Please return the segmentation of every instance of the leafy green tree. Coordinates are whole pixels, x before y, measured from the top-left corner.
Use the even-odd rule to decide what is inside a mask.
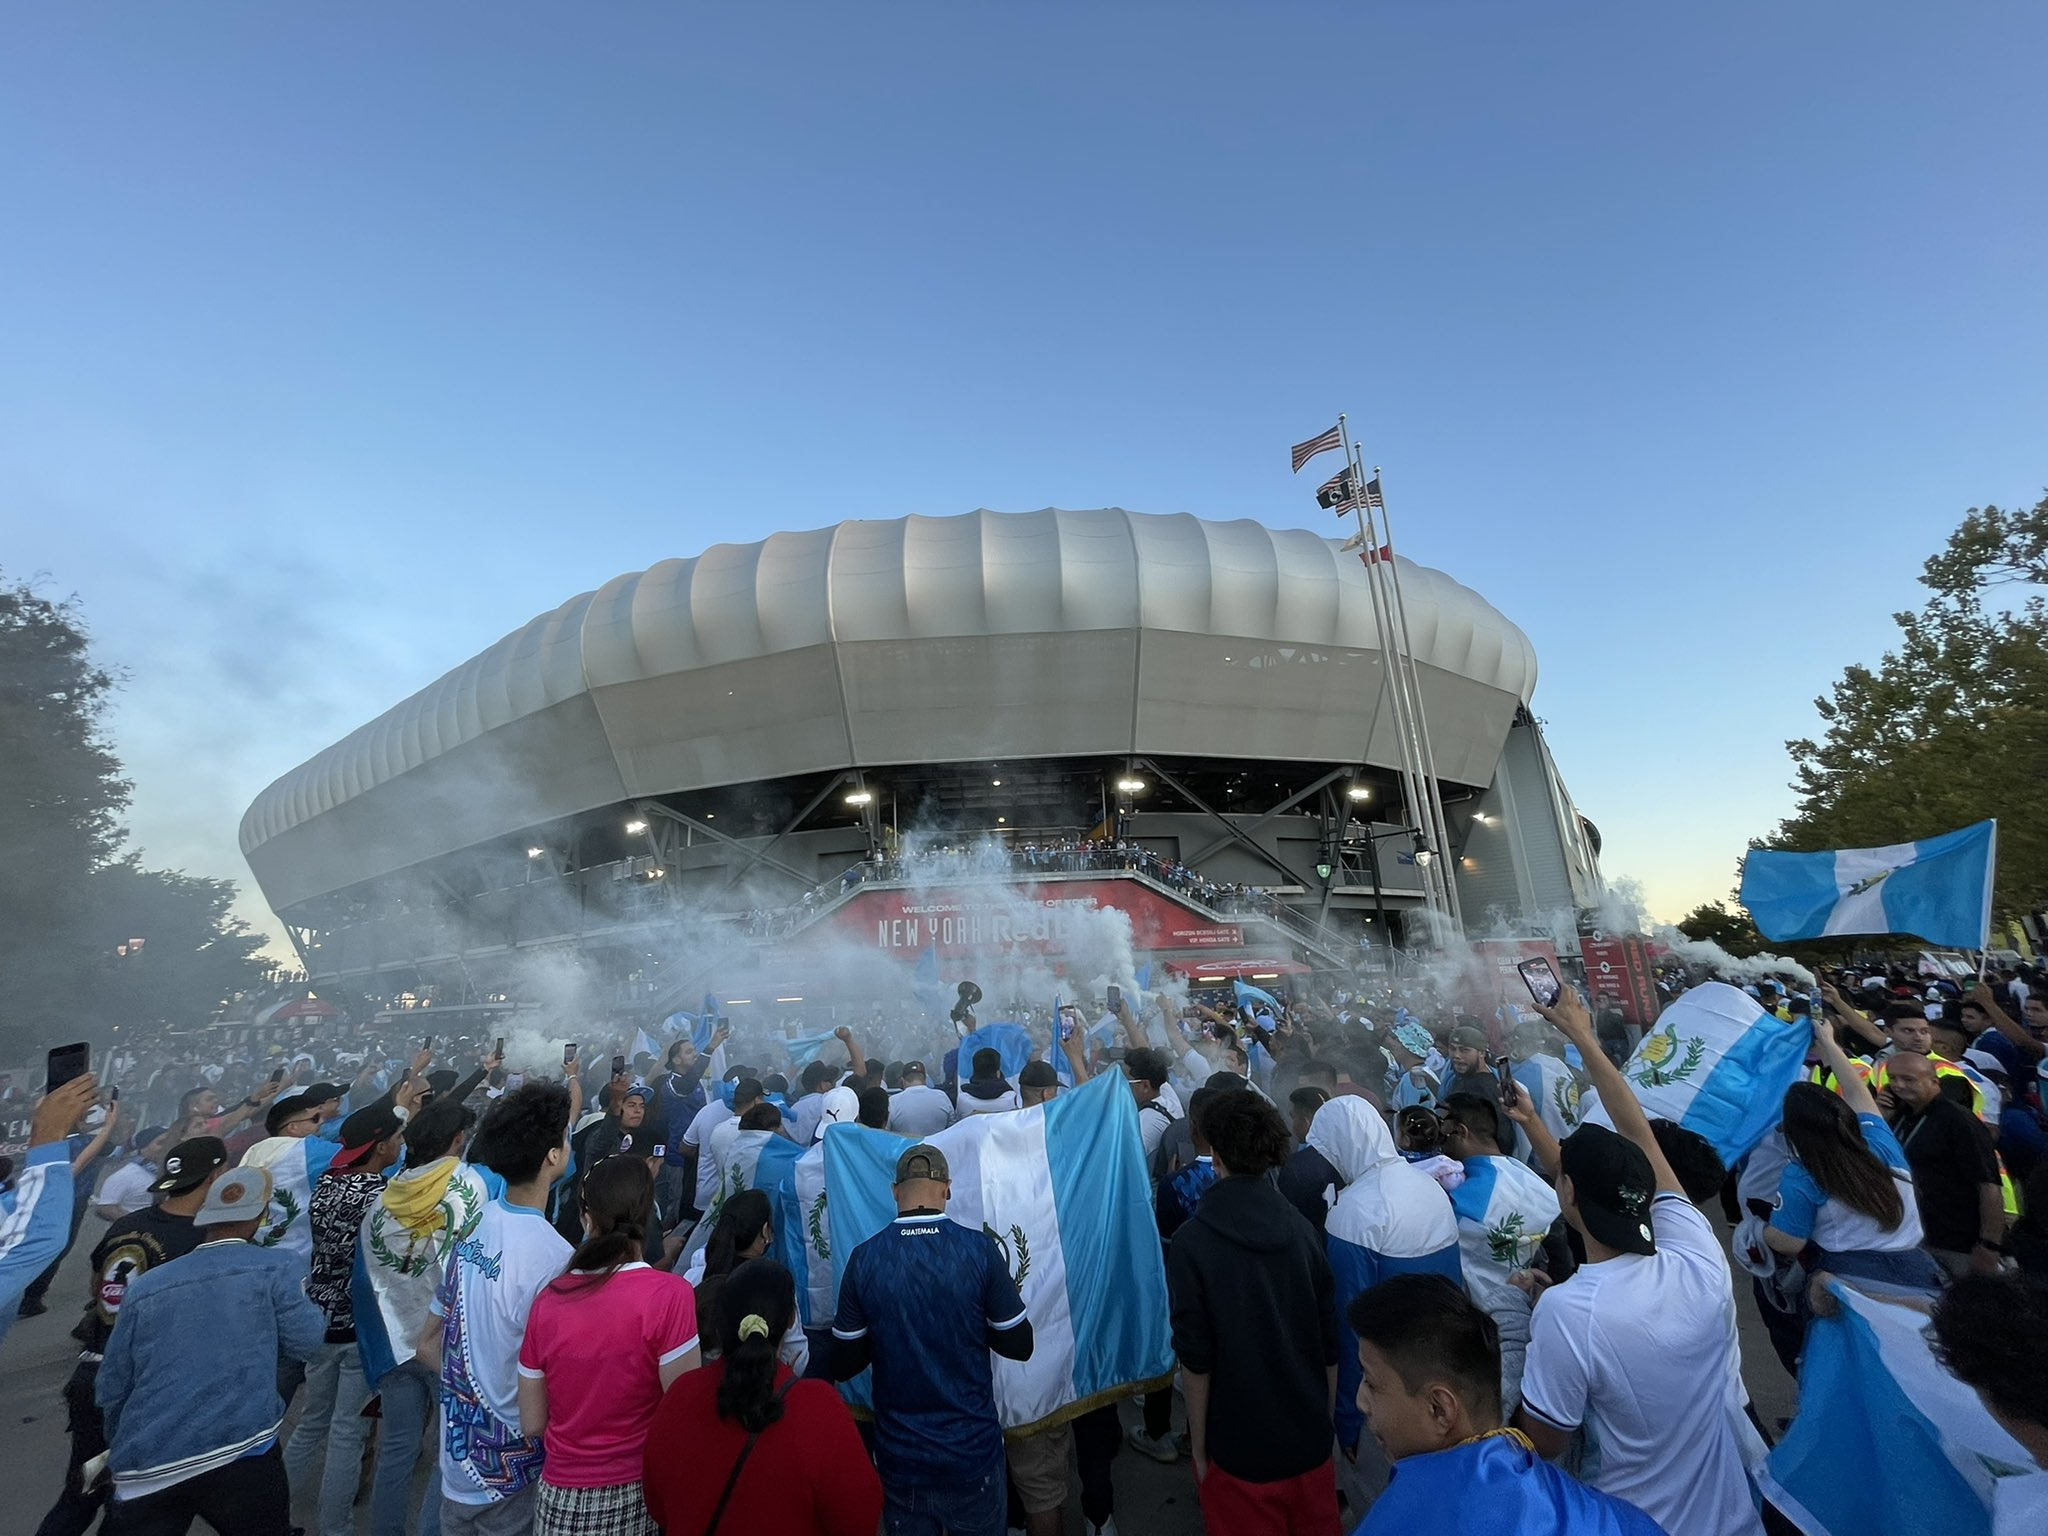
[[[103,725],[119,676],[93,659],[90,636],[75,600],[53,601],[30,584],[0,581],[0,978],[0,1058],[15,1059],[59,1039],[102,1034],[114,1023],[202,1022],[230,993],[255,983],[263,968],[252,958],[262,940],[229,914],[232,884],[141,868],[133,855],[124,855],[122,819],[132,791]],[[135,964],[118,951],[132,937],[146,940]]]
[[[1895,614],[1901,641],[1874,666],[1851,665],[1816,706],[1825,726],[1820,738],[1789,741],[1799,808],[1765,844],[1798,851],[1887,844],[1923,838],[1991,817],[2000,821],[1996,901],[2003,914],[2048,906],[2048,648],[2048,496],[2028,510],[1972,509],[1919,579],[1933,594],[1920,612]]]
[[[1731,956],[1742,958],[1759,953],[1767,946],[1746,913],[1731,910],[1721,902],[1700,904],[1675,925],[1687,938],[1716,943]]]

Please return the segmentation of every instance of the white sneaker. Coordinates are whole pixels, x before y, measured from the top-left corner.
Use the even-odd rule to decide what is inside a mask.
[[[1155,1439],[1141,1431],[1133,1431],[1127,1437],[1128,1442],[1136,1451],[1164,1464],[1173,1464],[1181,1458],[1181,1452],[1171,1435]]]

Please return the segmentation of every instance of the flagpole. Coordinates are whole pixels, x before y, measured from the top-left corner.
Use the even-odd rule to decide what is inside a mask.
[[[1419,677],[1405,611],[1405,599],[1401,588],[1397,560],[1391,557],[1387,562],[1402,643],[1414,689],[1415,722],[1421,750],[1431,809],[1439,840],[1440,857],[1447,863],[1444,880],[1450,916],[1462,926],[1461,906],[1456,892],[1455,871],[1448,865],[1452,854],[1452,845],[1433,753],[1433,742],[1428,730]],[[1394,549],[1390,515],[1382,490],[1379,525],[1384,532],[1386,546],[1391,553]],[[1380,469],[1375,465],[1373,479],[1378,480]]]
[[[1405,813],[1410,820],[1426,819],[1426,791],[1421,781],[1421,759],[1413,739],[1405,681],[1391,612],[1379,570],[1378,543],[1364,489],[1362,453],[1348,438],[1348,419],[1341,412],[1337,424],[1351,484],[1352,505],[1365,546],[1361,551],[1381,650],[1383,686],[1393,700]],[[1444,910],[1433,870],[1424,865],[1420,870],[1425,903],[1432,913]],[[1370,751],[1370,737],[1364,746]]]

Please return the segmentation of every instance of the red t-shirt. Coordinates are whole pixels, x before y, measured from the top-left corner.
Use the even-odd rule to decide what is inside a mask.
[[[783,1400],[784,1416],[761,1434],[726,1507],[720,1528],[753,1536],[875,1536],[883,1509],[880,1483],[846,1405],[833,1387],[821,1380],[798,1381]],[[680,1534],[705,1529],[747,1438],[740,1424],[718,1417],[715,1399],[724,1363],[715,1362],[680,1379],[660,1403],[646,1441],[643,1489],[647,1511],[664,1530]],[[777,1388],[791,1378],[787,1368],[778,1368]]]
[[[663,1399],[659,1368],[698,1346],[695,1292],[683,1278],[637,1263],[625,1266],[601,1285],[561,1289],[578,1278],[573,1273],[542,1291],[532,1307],[519,1353],[520,1376],[545,1380],[547,1396],[544,1480],[560,1488],[605,1487],[639,1480],[647,1429]]]

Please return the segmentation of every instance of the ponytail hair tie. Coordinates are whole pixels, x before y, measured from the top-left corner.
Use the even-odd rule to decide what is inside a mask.
[[[741,1319],[738,1330],[738,1340],[743,1343],[753,1338],[768,1338],[770,1331],[767,1321],[760,1314],[748,1314]]]

